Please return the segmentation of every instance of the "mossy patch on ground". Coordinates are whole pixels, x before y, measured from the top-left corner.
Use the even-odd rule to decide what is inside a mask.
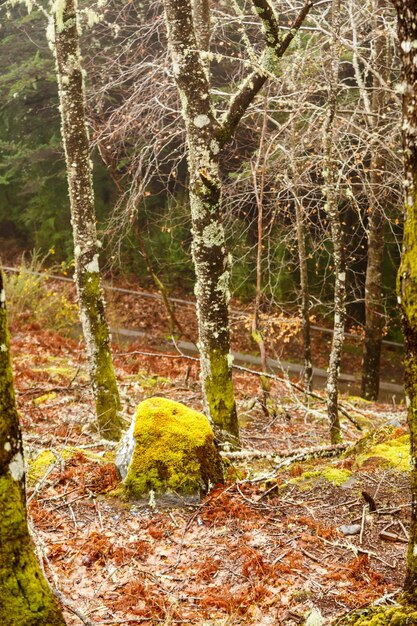
[[[27,482],[30,488],[44,478],[48,471],[53,465],[58,463],[62,460],[66,461],[74,457],[80,453],[91,461],[102,463],[112,462],[108,455],[102,456],[87,450],[75,447],[67,447],[55,451],[48,449],[43,450],[34,458],[28,462],[27,477]]]
[[[399,471],[406,472],[410,471],[410,442],[409,435],[405,433],[404,429],[388,425],[373,431],[363,437],[345,452],[345,457],[350,457],[354,459],[354,468],[358,468],[370,466],[390,467]]]
[[[133,425],[134,449],[124,482],[125,493],[130,498],[138,498],[152,491],[159,493],[175,493],[190,495],[205,492],[213,485],[223,480],[222,463],[217,449],[214,444],[214,436],[210,424],[204,415],[177,402],[163,398],[154,397],[141,402],[137,408]]]
[[[35,406],[39,406],[43,404],[47,403],[53,400],[57,397],[57,395],[54,391],[50,393],[44,394],[33,399],[33,401],[32,401]]]
[[[340,486],[347,482],[351,476],[351,472],[349,470],[336,468],[330,466],[317,470],[303,472],[299,480],[312,482],[317,481],[323,478],[328,482],[336,486]]]
[[[334,622],[335,626],[411,626],[417,624],[417,611],[416,607],[411,607],[399,606],[390,608],[382,607],[374,607],[350,614],[345,617],[339,619]]]

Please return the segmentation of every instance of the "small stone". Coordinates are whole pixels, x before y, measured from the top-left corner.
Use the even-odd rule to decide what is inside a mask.
[[[361,526],[357,524],[352,524],[354,525],[343,525],[339,527],[339,530],[346,536],[356,535],[360,533],[361,529]]]

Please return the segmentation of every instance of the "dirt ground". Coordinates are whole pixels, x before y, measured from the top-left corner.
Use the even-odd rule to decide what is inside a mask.
[[[17,395],[29,460],[46,448],[56,451],[56,461],[46,474],[28,485],[29,511],[39,555],[49,578],[62,594],[68,624],[107,624],[190,624],[201,626],[303,624],[314,609],[320,611],[324,624],[337,623],[338,616],[377,600],[393,601],[402,585],[410,494],[408,474],[396,468],[386,468],[373,459],[356,469],[353,457],[299,461],[278,469],[276,459],[329,443],[323,402],[308,403],[287,384],[274,382],[267,412],[261,408],[259,377],[238,371],[235,376],[243,449],[270,452],[275,458],[255,458],[230,463],[227,484],[217,487],[198,504],[167,509],[125,502],[111,495],[119,480],[109,456],[100,462],[88,453],[108,454],[110,450],[94,431],[93,412],[82,346],[38,326],[15,322],[11,329]],[[156,353],[154,332],[151,339],[129,347],[114,346],[115,360],[127,421],[140,400],[153,395],[162,395],[201,409],[197,362],[173,355],[146,356],[137,352]],[[349,398],[348,411],[376,428],[391,420],[395,425],[395,436],[406,432],[404,406],[365,403]],[[348,480],[332,482],[319,473],[320,468],[351,471]],[[346,442],[353,442],[362,436],[349,420],[343,419],[343,431]],[[163,314],[160,306],[141,315],[155,331]],[[360,525],[360,534],[344,535],[340,526]],[[73,445],[79,451],[65,460],[60,451]]]

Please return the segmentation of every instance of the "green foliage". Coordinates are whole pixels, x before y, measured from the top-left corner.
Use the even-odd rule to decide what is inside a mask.
[[[16,239],[22,247],[29,249],[35,247],[45,252],[53,246],[58,260],[69,260],[73,254],[72,236],[67,182],[61,138],[56,79],[53,57],[46,38],[46,22],[44,16],[34,10],[29,16],[23,7],[17,6],[5,17],[5,7],[0,7],[0,21],[2,34],[0,44],[0,231],[7,240]],[[113,203],[114,187],[100,160],[93,157],[95,168],[96,213],[100,227]]]

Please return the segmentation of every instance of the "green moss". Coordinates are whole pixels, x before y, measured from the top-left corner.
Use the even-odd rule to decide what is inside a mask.
[[[326,467],[319,470],[308,471],[304,472],[300,477],[294,480],[294,482],[303,482],[307,481],[310,487],[312,482],[316,482],[323,479],[332,484],[338,486],[342,485],[348,481],[352,474],[348,470],[331,467]]]
[[[129,497],[139,497],[153,490],[157,492],[178,492],[182,494],[195,494],[208,489],[210,484],[222,481],[222,469],[220,456],[214,445],[214,437],[210,424],[205,416],[179,403],[163,398],[153,398],[144,401],[137,407],[134,434],[136,445],[124,484],[125,491]]]
[[[237,443],[239,439],[239,431],[235,401],[233,384],[231,376],[231,369],[229,363],[228,355],[221,351],[212,351],[209,356],[210,370],[210,376],[206,379],[205,392],[210,412],[211,418],[215,426],[219,428],[221,432],[230,434]]]
[[[39,406],[48,402],[54,399],[58,396],[55,392],[51,392],[43,395],[36,398],[32,401],[35,406]]]
[[[392,608],[377,607],[350,614],[344,618],[337,620],[337,626],[412,626],[417,623],[417,611],[415,607],[409,607],[400,606]]]
[[[352,404],[357,404],[368,405],[372,403],[370,401],[359,396],[355,396],[353,395],[351,396],[347,396],[346,401]],[[343,347],[346,348],[346,346]]]
[[[122,418],[120,414],[121,406],[117,384],[110,349],[110,338],[108,326],[105,316],[99,273],[95,272],[85,272],[83,276],[83,284],[81,297],[84,314],[88,316],[88,326],[91,337],[86,338],[89,349],[90,368],[96,405],[96,411],[100,434],[107,439],[117,441],[121,436],[123,424]]]
[[[410,469],[410,440],[409,435],[403,435],[403,436],[385,441],[367,449],[361,454],[357,456],[355,464],[359,467],[363,465],[368,459],[381,459],[381,466],[388,466],[407,473]]]
[[[104,457],[90,451],[74,447],[66,447],[55,452],[48,449],[42,451],[33,459],[28,462],[27,481],[29,487],[33,486],[41,480],[47,473],[50,467],[62,459],[65,461],[70,459],[80,453],[92,461],[100,463],[104,463],[113,462],[114,458],[114,453],[107,453]]]
[[[63,359],[59,359],[55,357],[48,356],[48,362],[51,364],[45,363],[40,366],[30,368],[36,372],[47,372],[51,378],[62,378],[69,379],[73,378],[76,372],[75,368],[64,364],[66,361]],[[26,355],[20,358],[25,360]]]
[[[10,475],[0,477],[0,508],[2,512],[0,522],[0,619],[3,626],[66,626],[56,601],[38,565],[28,531],[23,497],[18,482],[11,479]]]
[[[28,464],[27,477],[27,482],[30,487],[40,481],[46,474],[49,469],[57,460],[57,456],[50,450],[43,450]]]

